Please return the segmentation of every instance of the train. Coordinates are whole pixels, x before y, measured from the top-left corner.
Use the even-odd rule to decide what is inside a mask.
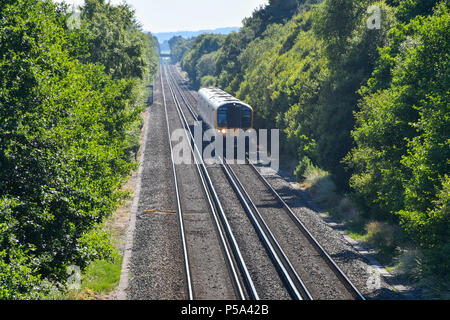
[[[253,108],[249,105],[243,102],[224,91],[218,88],[211,87],[199,89],[198,96],[198,111],[201,119],[207,127],[216,131],[218,135],[227,136],[237,136],[239,132],[239,129],[246,131],[253,128]]]

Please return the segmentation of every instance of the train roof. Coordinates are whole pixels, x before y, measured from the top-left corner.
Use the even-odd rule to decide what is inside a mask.
[[[213,87],[209,87],[207,88],[203,88],[199,90],[199,95],[207,100],[212,102],[217,108],[225,104],[232,103],[238,103],[246,106],[251,108],[249,105],[243,102],[226,92],[218,88]]]

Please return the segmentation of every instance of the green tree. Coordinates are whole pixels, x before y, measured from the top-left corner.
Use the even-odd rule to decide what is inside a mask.
[[[211,34],[202,34],[194,39],[192,47],[186,54],[182,60],[181,66],[188,74],[190,78],[193,82],[194,86],[199,87],[201,78],[205,74],[199,76],[197,73],[198,68],[197,67],[199,62],[203,55],[209,54],[218,50],[222,45],[225,37],[221,35]]]
[[[140,120],[141,105],[136,79],[112,79],[120,73],[108,71],[98,60],[95,64],[83,61],[90,53],[87,29],[68,29],[70,13],[65,6],[59,6],[48,0],[21,0],[4,2],[0,4],[0,131],[0,297],[5,299],[40,298],[48,281],[62,282],[67,278],[66,267],[72,264],[84,267],[92,260],[106,258],[113,253],[109,239],[97,231],[96,227],[115,209],[123,195],[118,189],[134,166],[130,156],[130,132],[136,130]],[[126,71],[127,76],[136,76]]]
[[[134,12],[128,4],[123,4],[116,6],[111,5],[103,0],[86,0],[84,5],[81,9],[81,21],[84,28],[89,31],[89,37],[86,39],[89,50],[89,58],[81,60],[85,62],[98,63],[105,66],[105,71],[115,79],[128,78],[144,78],[148,67],[148,40],[145,35],[141,32],[134,16]]]
[[[215,62],[217,53],[217,51],[211,53],[203,55],[198,61],[196,67],[196,71],[197,79],[201,79],[206,76],[214,76],[216,73],[216,66]]]
[[[387,33],[394,23],[393,12],[391,8],[382,3],[377,3],[382,12],[381,29],[372,30],[366,27],[369,15],[366,11],[369,5],[375,3],[370,1],[327,0],[319,8],[314,23],[314,30],[318,37],[323,40],[329,74],[320,93],[316,122],[316,133],[318,160],[320,166],[333,174],[338,185],[344,189],[348,187],[347,183],[350,173],[346,171],[341,162],[352,146],[352,139],[350,133],[355,124],[353,113],[357,108],[360,97],[358,90],[369,79],[379,55],[378,47],[383,46],[387,39]]]
[[[172,63],[177,64],[175,63],[181,62],[181,61],[184,56],[189,50],[192,44],[192,42],[193,41],[184,39],[182,36],[175,36],[169,40],[169,44],[171,52],[171,57]]]
[[[390,44],[381,50],[382,54],[373,78],[362,92],[364,96],[360,104],[361,110],[357,114],[357,126],[352,134],[357,145],[348,157],[348,163],[352,165],[356,172],[351,179],[351,184],[357,194],[372,214],[376,212],[389,216],[395,215],[400,218],[401,223],[423,248],[430,250],[434,258],[427,265],[429,269],[444,271],[449,269],[448,233],[450,229],[448,207],[448,180],[450,148],[449,139],[449,89],[450,81],[449,42],[450,18],[448,6],[443,1],[431,17],[418,16],[405,26],[400,25],[392,32]],[[382,84],[381,74],[391,73],[387,84]]]

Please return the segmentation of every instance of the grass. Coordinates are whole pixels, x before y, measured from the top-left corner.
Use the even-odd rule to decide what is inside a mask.
[[[116,288],[119,283],[120,279],[122,260],[121,256],[117,255],[112,261],[102,260],[93,261],[88,267],[82,277],[81,288],[77,290],[69,290],[64,298],[70,300],[89,300],[96,299],[104,295],[106,295]]]
[[[117,257],[113,262],[103,260],[95,261],[89,266],[85,275],[83,283],[84,286],[98,293],[107,293],[114,289],[118,284],[120,279],[122,259],[121,257]]]

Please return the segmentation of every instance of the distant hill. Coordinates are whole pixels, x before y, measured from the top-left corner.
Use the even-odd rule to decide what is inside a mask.
[[[156,36],[160,44],[163,44],[170,39],[175,36],[181,36],[186,39],[193,38],[191,37],[196,37],[201,34],[206,33],[223,34],[225,35],[230,33],[234,31],[237,31],[241,28],[237,27],[229,27],[225,28],[219,28],[212,30],[187,31],[168,32],[164,33],[156,33],[152,35]]]

